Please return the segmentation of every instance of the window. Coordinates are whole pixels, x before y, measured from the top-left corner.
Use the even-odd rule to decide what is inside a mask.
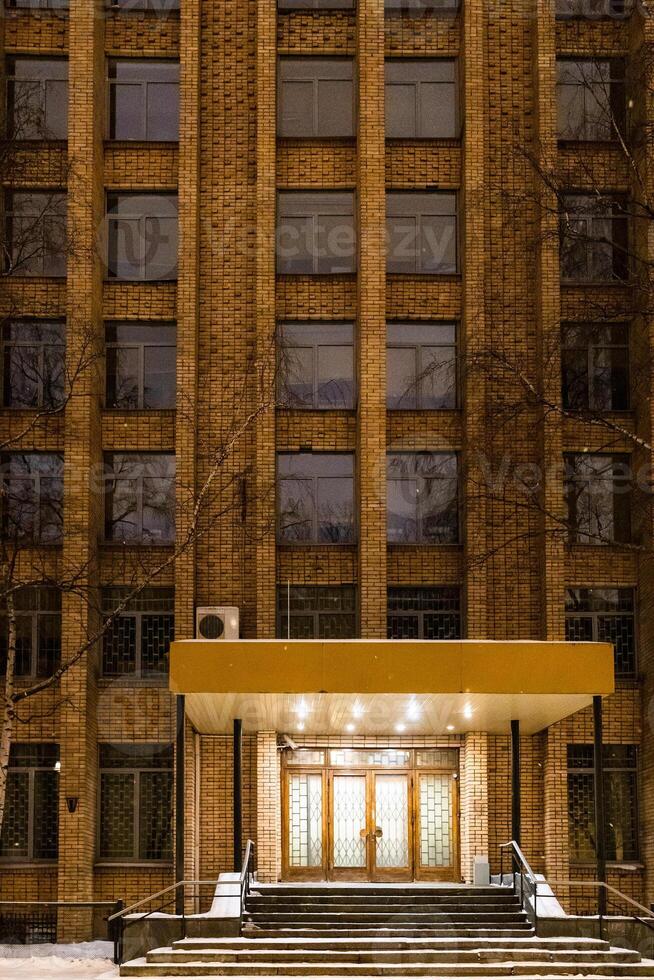
[[[168,673],[168,656],[170,644],[174,638],[174,589],[165,587],[146,587],[139,593],[113,621],[103,640],[102,674],[106,677],[117,677],[130,676],[136,678],[162,677]],[[102,606],[106,615],[112,614],[132,591],[129,587],[114,586],[102,589]]]
[[[177,194],[121,194],[109,194],[107,199],[108,253],[108,278],[138,281],[175,280],[177,276],[178,222]]]
[[[356,623],[356,593],[354,585],[324,586],[281,586],[277,587],[277,633],[280,638],[305,639],[339,639],[354,638],[357,632]],[[289,609],[290,611],[290,631],[289,628]]]
[[[58,589],[47,587],[23,588],[15,593],[16,639],[16,651],[14,671],[16,677],[38,678],[51,676],[61,660],[61,594]],[[5,672],[9,639],[9,618],[4,608],[0,608],[0,672]]]
[[[624,64],[619,59],[601,60],[574,60],[562,59],[557,62],[558,135],[560,140],[603,141],[613,140],[623,127],[625,111]]]
[[[569,195],[564,198],[564,206],[561,218],[561,271],[564,280],[588,282],[626,280],[628,272],[628,229],[626,205],[624,201],[615,197],[597,197],[589,195]]]
[[[430,15],[436,13],[452,13],[457,11],[459,7],[459,0],[384,0],[384,5],[386,12],[394,13],[393,12],[410,14],[416,16],[423,14]]]
[[[389,639],[409,639],[448,640],[461,638],[461,624],[460,593],[458,587],[388,587],[388,596],[387,635]]]
[[[423,274],[449,274],[457,272],[457,201],[456,194],[436,191],[424,193],[416,192],[388,192],[387,197],[387,272],[392,273]]]
[[[55,544],[61,541],[63,528],[63,458],[61,454],[27,453],[4,453],[0,458],[2,471],[3,515],[3,534],[6,540],[47,544]]]
[[[278,203],[277,254],[277,271],[281,274],[347,274],[356,272],[356,239],[354,219],[354,194],[319,191],[314,193],[294,192],[280,193]]]
[[[637,860],[639,855],[638,839],[637,746],[627,744],[605,744],[603,748],[605,819],[605,840],[606,856],[609,861],[626,861]],[[568,793],[569,847],[571,860],[579,862],[595,862],[596,850],[594,783],[594,746],[590,744],[578,745],[568,745]]]
[[[107,455],[105,463],[105,532],[107,541],[128,542],[146,544],[170,544],[174,542],[175,532],[175,458],[174,454],[149,453],[115,453]]]
[[[344,58],[314,58],[281,58],[279,65],[278,117],[278,132],[280,137],[297,137],[346,138],[355,136],[354,107],[353,60]]]
[[[0,858],[7,860],[40,861],[55,861],[58,855],[58,808],[59,778],[57,768],[59,757],[59,745],[47,743],[12,743],[10,750],[6,795],[6,806],[0,840]]]
[[[351,409],[355,407],[354,324],[310,321],[305,323],[287,322],[279,326],[278,402],[284,407],[299,409]]]
[[[43,9],[56,10],[60,9],[67,10],[69,6],[69,0],[8,0],[8,6],[12,8],[25,9]]]
[[[179,137],[179,63],[149,59],[111,59],[108,66],[109,80],[109,138],[116,140],[161,141],[177,141]]]
[[[7,58],[7,113],[11,136],[19,140],[65,140],[67,136],[68,88],[68,60],[61,58],[35,58],[22,56]]]
[[[568,521],[570,537],[573,543],[590,544],[624,543],[629,541],[631,536],[630,510],[631,498],[630,459],[628,455],[620,455],[580,453],[565,455],[565,487],[568,509]]]
[[[586,18],[594,20],[603,18],[622,19],[629,16],[633,9],[633,0],[555,0],[556,6],[556,17],[561,18]]]
[[[106,403],[108,408],[123,409],[170,409],[175,407],[176,397],[176,328],[174,324],[150,322],[121,322],[113,321],[106,324]]]
[[[173,751],[171,745],[124,743],[120,744],[99,744],[100,783],[99,828],[99,858],[110,861],[172,861]]]
[[[126,11],[132,10],[137,11],[143,10],[165,12],[180,10],[180,0],[107,0],[110,6],[116,6]]]
[[[636,671],[635,602],[633,588],[567,588],[565,606],[566,641],[593,641],[613,643],[615,652],[615,673],[617,678],[634,678]]]
[[[278,455],[278,535],[281,543],[350,544],[355,541],[354,497],[354,458],[352,454],[300,453]]]
[[[325,9],[354,9],[355,4],[355,0],[278,0],[278,7],[280,10]]]
[[[7,240],[9,248],[9,272],[20,275],[33,276],[64,277],[66,273],[66,194],[58,192],[24,191],[26,192],[6,192],[7,216]]]
[[[458,135],[457,112],[456,62],[452,60],[419,59],[413,60],[386,60],[385,78],[386,137],[391,138],[453,138]]]
[[[446,409],[456,407],[456,328],[454,324],[410,321],[406,322],[392,322],[387,325],[387,407],[394,410],[431,409]]]
[[[450,453],[390,453],[387,458],[387,524],[388,542],[393,543],[451,544],[458,542],[458,502],[457,455]]]
[[[579,411],[624,411],[630,408],[629,330],[626,324],[599,324],[569,323],[562,326],[562,394],[564,408]]]
[[[52,410],[62,405],[64,398],[65,360],[65,324],[61,321],[34,320],[30,321],[11,321],[3,327],[3,407],[25,409],[34,408]]]

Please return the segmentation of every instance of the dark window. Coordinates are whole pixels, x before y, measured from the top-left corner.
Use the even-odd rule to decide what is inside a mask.
[[[561,272],[564,280],[587,282],[624,281],[628,274],[628,223],[626,203],[617,197],[582,195],[567,195],[564,199],[561,221]]]
[[[177,276],[178,224],[178,200],[176,194],[146,194],[123,193],[107,195],[108,271],[109,278],[138,281],[165,280],[175,280]]]
[[[386,11],[391,13],[395,12],[409,14],[413,16],[419,16],[422,14],[431,15],[441,13],[452,13],[457,11],[459,7],[459,0],[384,0],[384,6]]]
[[[323,9],[354,9],[355,4],[355,0],[278,0],[278,8],[281,10]]]
[[[278,402],[285,407],[304,409],[352,409],[355,405],[354,326],[350,323],[342,323],[309,321],[301,323],[291,322],[281,324],[279,328]]]
[[[625,110],[624,63],[619,59],[601,60],[574,60],[562,59],[557,62],[558,137],[563,140],[601,141],[614,140],[623,129]]]
[[[171,861],[172,855],[173,751],[171,746],[154,744],[125,743],[121,744],[99,744],[100,783],[99,832],[99,855],[100,859],[120,861],[133,860]]]
[[[167,675],[169,647],[174,638],[174,589],[165,587],[147,587],[131,600],[114,620],[103,638],[103,675],[107,677],[130,676],[136,678],[160,677]],[[102,607],[106,615],[114,613],[130,594],[130,588],[113,586],[102,589]]]
[[[278,117],[278,132],[281,137],[349,138],[355,135],[354,113],[355,109],[353,73],[353,63],[350,58],[281,58],[279,65]]]
[[[458,463],[456,453],[390,453],[387,458],[387,524],[388,542],[395,543],[449,544],[458,542]]]
[[[23,9],[37,9],[60,10],[67,10],[69,7],[69,0],[8,0],[7,4],[10,8]]]
[[[457,199],[454,193],[437,191],[424,193],[416,192],[387,192],[387,272],[392,273],[423,274],[449,274],[457,272]]]
[[[354,458],[352,454],[309,453],[287,454],[278,454],[278,530],[279,540],[284,543],[349,544],[355,541],[354,494]]]
[[[630,15],[634,7],[633,0],[555,0],[556,16],[560,18],[583,18],[594,20],[607,18],[614,19],[624,19]]]
[[[606,743],[603,747],[606,855],[609,861],[628,861],[637,860],[639,855],[638,836],[637,749],[635,745]],[[568,795],[569,847],[571,860],[581,862],[594,862],[596,858],[595,806],[594,795],[594,746],[590,744],[578,745],[568,745]]]
[[[14,673],[18,677],[42,678],[51,676],[61,660],[61,594],[59,590],[45,586],[20,589],[14,596],[16,627],[16,649]],[[9,638],[9,619],[4,606],[0,610],[0,673],[5,672]]]
[[[562,392],[564,408],[580,411],[624,411],[630,408],[629,330],[626,324],[605,324],[569,323],[562,326]]]
[[[59,192],[26,191],[22,192],[8,192],[6,196],[7,214],[8,271],[16,275],[62,277],[66,275],[66,194]]]
[[[9,408],[33,408],[51,410],[62,405],[64,398],[65,370],[65,323],[60,321],[33,320],[29,321],[12,321],[6,324],[3,330],[3,406]]]
[[[175,532],[175,456],[171,454],[155,453],[115,453],[106,455],[105,514],[105,540],[146,544],[170,544],[174,542]]]
[[[167,409],[175,407],[176,393],[176,328],[174,324],[151,322],[128,322],[109,322],[106,326],[106,403],[108,408],[125,409]]]
[[[24,56],[7,58],[7,113],[11,137],[20,140],[65,140],[67,136],[68,88],[68,59],[35,58]]]
[[[461,624],[460,593],[458,587],[388,587],[387,635],[389,639],[409,639],[448,640],[461,638]]]
[[[633,678],[636,673],[636,647],[634,591],[630,588],[567,588],[566,592],[565,611],[566,639],[570,641],[593,641],[613,643],[615,654],[615,675],[620,678]]]
[[[162,141],[177,141],[179,137],[179,63],[170,61],[159,61],[152,59],[111,59],[109,65],[109,138],[117,140]]]
[[[110,6],[116,6],[127,11],[131,10],[138,11],[142,10],[163,12],[176,11],[180,9],[180,4],[181,0],[107,0]]]
[[[58,808],[59,776],[58,772],[59,748],[58,744],[42,743],[13,743],[10,750],[6,795],[6,806],[0,840],[0,858],[8,860],[41,861],[55,861],[58,855]]]
[[[279,194],[278,203],[277,248],[277,271],[281,274],[345,274],[356,272],[356,238],[354,218],[354,194],[320,191],[316,192],[285,192]]]
[[[416,59],[412,60],[387,60],[385,67],[385,90],[386,136],[390,138],[453,138],[458,135],[457,110],[456,62],[451,60]]]
[[[277,587],[277,633],[280,638],[305,639],[339,639],[354,638],[356,634],[356,591],[354,585],[326,586],[281,586]],[[290,611],[290,632],[289,629],[289,609]]]
[[[570,537],[573,543],[592,544],[625,543],[631,539],[631,523],[630,519],[631,493],[630,459],[629,455],[580,453],[576,454],[565,454],[565,488],[568,510],[568,521]]]
[[[456,404],[456,328],[454,324],[435,322],[431,323],[410,321],[389,323],[387,327],[387,408],[392,409],[441,409],[454,408]]]
[[[26,454],[13,452],[1,455],[3,504],[3,534],[6,540],[47,544],[59,543],[62,539],[63,525],[63,456],[59,454],[33,453]]]

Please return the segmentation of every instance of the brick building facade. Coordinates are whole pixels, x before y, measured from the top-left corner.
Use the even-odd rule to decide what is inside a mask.
[[[17,78],[21,60],[67,61],[68,139],[21,139],[11,192],[66,192],[70,247],[65,277],[34,269],[2,280],[4,320],[66,321],[66,363],[72,364],[90,335],[103,355],[84,374],[64,410],[29,424],[31,408],[5,402],[0,429],[12,452],[63,454],[63,541],[38,550],[53,578],[74,565],[93,591],[124,587],[174,549],[165,513],[148,518],[143,483],[164,487],[174,463],[178,543],[189,526],[188,489],[205,486],[216,450],[238,433],[221,473],[214,518],[125,615],[131,626],[64,675],[58,687],[41,694],[14,738],[18,746],[58,746],[56,846],[37,848],[38,794],[19,796],[21,766],[34,779],[52,763],[13,758],[15,842],[6,837],[0,868],[0,899],[137,900],[173,882],[173,758],[177,717],[162,665],[143,664],[174,632],[178,640],[194,636],[196,606],[237,606],[243,639],[266,638],[293,635],[514,640],[608,640],[618,647],[617,691],[605,703],[605,740],[611,747],[622,806],[609,880],[640,901],[654,901],[654,748],[649,707],[654,676],[654,606],[651,563],[652,515],[647,501],[634,518],[639,536],[599,542],[584,525],[574,540],[566,523],[563,461],[582,454],[627,457],[638,467],[651,464],[650,322],[633,308],[633,288],[616,274],[609,282],[560,273],[559,193],[630,197],[636,177],[612,133],[561,139],[562,64],[640,65],[653,40],[646,9],[590,11],[542,0],[462,0],[460,9],[385,10],[383,0],[313,3],[242,0],[34,3],[15,0],[5,8],[1,26],[6,79]],[[535,870],[556,878],[594,878],[594,865],[571,823],[587,819],[592,793],[582,749],[592,743],[592,713],[588,708],[522,740],[523,847]],[[322,748],[458,748],[462,792],[460,874],[469,879],[475,854],[488,854],[496,870],[500,844],[510,836],[510,738],[486,732],[411,734],[411,724],[382,736],[355,732],[318,740]],[[642,381],[615,413],[624,435],[541,407],[562,402],[562,324],[595,322],[628,323],[627,345]],[[197,731],[186,721],[185,877],[205,880],[232,868],[232,738]],[[262,877],[281,875],[282,796],[276,732],[247,731],[244,746],[244,834],[258,842]],[[325,216],[356,232],[355,245],[284,253],[279,234]],[[139,484],[138,533],[127,533],[94,479],[105,467]],[[61,657],[71,656],[102,611],[67,591],[61,599]],[[487,470],[504,466],[509,474],[539,466],[539,504],[526,504],[511,490],[487,492]],[[398,221],[434,231],[438,247],[428,257],[429,235],[404,256],[387,247],[386,216],[396,206]],[[148,350],[176,345],[176,402],[168,401],[160,378],[148,403]],[[275,338],[283,328],[309,356],[292,361],[291,397],[276,397]],[[448,374],[450,390],[425,381],[423,357],[455,348],[458,368]],[[493,349],[535,381],[541,398],[527,399],[516,375],[479,369]],[[179,238],[177,269],[158,262],[156,236],[175,225]],[[392,465],[432,509],[408,513]],[[59,936],[85,936],[89,918],[60,915]],[[177,83],[169,68],[179,66],[180,139],[168,132]],[[406,403],[388,393],[407,369],[417,385]],[[139,89],[139,121],[120,108],[130,83]],[[648,230],[633,220],[632,248],[647,256]],[[298,483],[313,480],[311,514],[297,501]],[[638,179],[651,180],[648,145],[639,148]],[[145,235],[146,245],[135,258],[120,235]],[[334,478],[323,508],[316,503],[319,481]],[[117,392],[116,375],[137,385],[135,396]],[[295,743],[315,748],[316,738],[296,731]],[[24,835],[15,814],[23,807],[31,814]],[[630,108],[647,100],[626,85]],[[336,358],[345,384],[333,393]],[[126,349],[141,359],[130,375]],[[338,113],[351,97],[351,122]],[[618,387],[615,355],[609,386]]]

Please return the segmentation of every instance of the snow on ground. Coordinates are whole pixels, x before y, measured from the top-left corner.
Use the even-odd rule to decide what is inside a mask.
[[[113,980],[118,977],[118,968],[112,963],[113,951],[113,944],[105,942],[93,942],[77,944],[0,945],[0,980],[49,980],[58,978],[65,980],[70,976],[79,980]]]

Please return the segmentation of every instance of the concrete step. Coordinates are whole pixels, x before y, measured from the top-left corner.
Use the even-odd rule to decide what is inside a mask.
[[[248,920],[259,922],[282,922],[291,918],[294,922],[324,922],[333,921],[337,922],[349,920],[364,923],[391,918],[398,922],[433,922],[446,921],[475,922],[479,921],[494,922],[506,922],[521,921],[526,917],[524,912],[515,910],[498,912],[489,910],[470,912],[458,909],[451,912],[441,911],[407,911],[369,910],[365,908],[354,912],[348,911],[327,910],[323,912],[312,911],[278,912],[269,912],[261,913],[247,910]]]
[[[377,911],[387,913],[419,913],[429,911],[448,913],[457,912],[473,912],[484,914],[488,912],[507,913],[521,913],[521,906],[517,901],[507,902],[465,903],[443,902],[445,901],[431,902],[404,903],[368,901],[365,903],[353,904],[344,900],[336,902],[314,902],[310,900],[303,902],[283,902],[272,903],[261,901],[254,902],[248,899],[247,909],[252,915],[312,912],[323,914],[334,912],[342,913],[347,912],[357,915],[366,912]]]
[[[413,928],[369,927],[354,928],[343,925],[339,928],[323,928],[319,929],[290,927],[269,929],[246,925],[243,930],[243,936],[255,938],[274,938],[303,940],[307,938],[327,939],[332,938],[388,938],[443,937],[456,941],[462,938],[520,938],[534,933],[530,923],[526,922],[519,927],[504,928],[498,927],[493,928],[473,927],[467,928],[447,926],[417,929]]]
[[[250,893],[247,904],[251,907],[281,905],[309,904],[316,905],[335,905],[344,904],[357,906],[373,904],[390,904],[397,905],[408,904],[412,906],[424,904],[431,905],[441,904],[454,905],[515,905],[518,901],[512,892],[505,892],[498,889],[493,893],[468,895],[452,894],[449,889],[439,892],[434,889],[430,891],[401,893],[391,892],[368,894],[359,894],[355,892],[339,893],[309,891],[296,894],[266,894]]]
[[[435,976],[434,965],[426,962],[406,964],[319,963],[277,964],[273,962],[261,962],[257,964],[218,962],[200,962],[189,964],[170,962],[148,963],[144,958],[128,962],[121,967],[121,976],[169,977],[176,976],[192,977],[207,976],[357,976]],[[610,977],[614,978],[654,976],[654,962],[644,963],[595,962],[590,965],[564,961],[557,963],[512,961],[507,963],[482,964],[460,963],[438,964],[437,978],[454,977],[460,978],[517,976],[526,977]]]
[[[408,883],[349,883],[345,884],[322,882],[303,882],[284,884],[266,884],[255,882],[252,887],[252,894],[271,895],[312,895],[316,894],[341,895],[390,894],[394,895],[415,894],[438,894],[459,895],[467,897],[483,895],[513,895],[512,889],[508,886],[489,885],[485,886],[470,886],[461,884],[429,883],[412,882]]]
[[[628,950],[617,950],[609,952],[605,950],[566,950],[564,954],[554,950],[508,948],[464,951],[438,950],[423,947],[415,950],[399,949],[357,951],[349,950],[331,951],[300,949],[293,951],[267,948],[246,950],[229,948],[214,950],[205,948],[194,951],[165,948],[150,951],[146,958],[148,963],[177,963],[222,962],[255,964],[264,961],[278,964],[319,963],[359,963],[389,964],[435,963],[439,964],[529,962],[557,962],[564,958],[567,963],[583,964],[607,962],[616,963],[640,963],[640,957],[637,952]]]
[[[350,939],[339,937],[326,940],[319,938],[285,939],[276,937],[267,939],[229,938],[204,939],[200,938],[187,938],[176,941],[171,948],[175,950],[249,950],[253,948],[274,950],[285,949],[292,951],[313,950],[329,951],[336,950],[368,951],[378,949],[412,950],[425,948],[449,951],[453,954],[467,950],[510,949],[518,952],[523,949],[541,949],[545,951],[563,951],[572,950],[609,952],[610,946],[607,941],[582,937],[570,937],[548,938],[520,934],[519,938],[498,938],[494,933],[491,937],[456,938],[452,939],[449,935],[432,937],[393,938],[379,937],[364,939]]]

